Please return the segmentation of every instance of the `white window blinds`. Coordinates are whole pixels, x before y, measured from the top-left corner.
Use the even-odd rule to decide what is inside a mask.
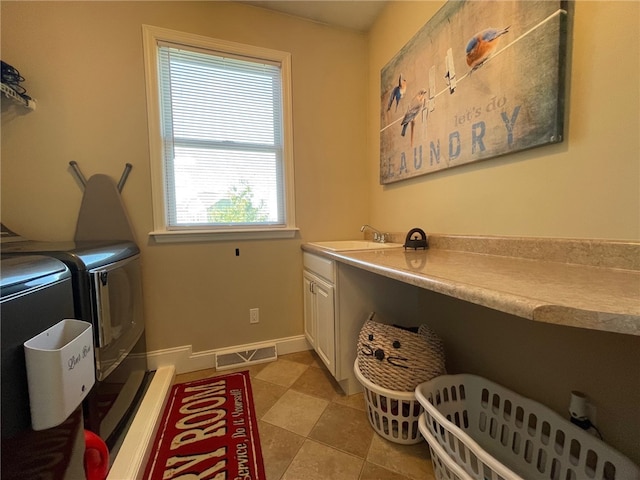
[[[160,110],[163,151],[167,229],[285,225],[285,189],[283,159],[282,87],[280,66],[276,63],[162,42],[158,44]]]

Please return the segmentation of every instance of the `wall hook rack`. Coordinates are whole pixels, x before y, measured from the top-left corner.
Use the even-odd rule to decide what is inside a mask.
[[[76,161],[70,161],[69,164],[78,180],[81,184],[84,190],[88,181],[81,171]],[[117,186],[118,191],[121,193],[124,186],[131,171],[132,167],[131,163],[126,163],[125,167]]]
[[[125,168],[117,185],[118,191],[121,192],[126,182],[130,172],[133,166],[129,163],[125,163]]]
[[[69,164],[73,170],[73,172],[81,184],[84,191],[84,187],[86,187],[87,180],[86,179],[82,173],[76,161],[70,161]]]

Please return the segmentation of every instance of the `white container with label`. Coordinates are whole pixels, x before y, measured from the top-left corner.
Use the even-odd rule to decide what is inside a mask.
[[[75,409],[79,406],[95,383],[95,368],[92,327],[90,323],[71,319],[65,319],[24,343],[32,426],[36,431],[54,427],[64,422]]]

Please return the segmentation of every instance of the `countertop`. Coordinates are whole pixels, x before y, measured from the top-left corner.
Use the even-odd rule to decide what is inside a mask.
[[[400,247],[379,250],[333,251],[307,244],[301,247],[305,251],[412,285],[534,321],[640,336],[640,271],[636,267],[640,252],[640,243],[573,241],[541,239],[535,251],[544,257],[551,250],[556,253],[553,258],[570,259],[575,256],[576,244],[580,252],[594,250],[601,257],[603,253],[627,260],[621,262],[616,259],[616,268],[597,266],[612,263],[601,258],[589,259],[581,258],[580,263],[511,256],[517,253],[519,247],[504,249],[510,256],[484,253],[487,245],[525,245],[531,258],[531,239],[450,237],[440,236],[429,243],[445,247],[413,250]],[[556,255],[564,249],[571,250],[568,255]],[[469,248],[469,244],[482,246],[482,248]]]

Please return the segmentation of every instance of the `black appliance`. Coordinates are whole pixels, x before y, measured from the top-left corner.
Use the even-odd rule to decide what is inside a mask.
[[[74,479],[83,478],[84,432],[81,405],[60,425],[41,431],[32,431],[27,376],[23,343],[65,319],[73,318],[74,312],[71,272],[62,262],[50,257],[30,255],[2,259],[0,268],[1,350],[1,421],[2,447],[1,478],[6,479],[40,478],[63,479]]]
[[[139,248],[135,243],[128,241],[109,241],[55,242],[21,241],[15,238],[10,242],[3,242],[2,255],[43,255],[60,260],[70,269],[72,279],[74,303],[74,318],[92,323],[94,334],[94,346],[96,366],[96,383],[83,404],[85,427],[99,435],[106,442],[113,460],[150,381],[147,364]]]

